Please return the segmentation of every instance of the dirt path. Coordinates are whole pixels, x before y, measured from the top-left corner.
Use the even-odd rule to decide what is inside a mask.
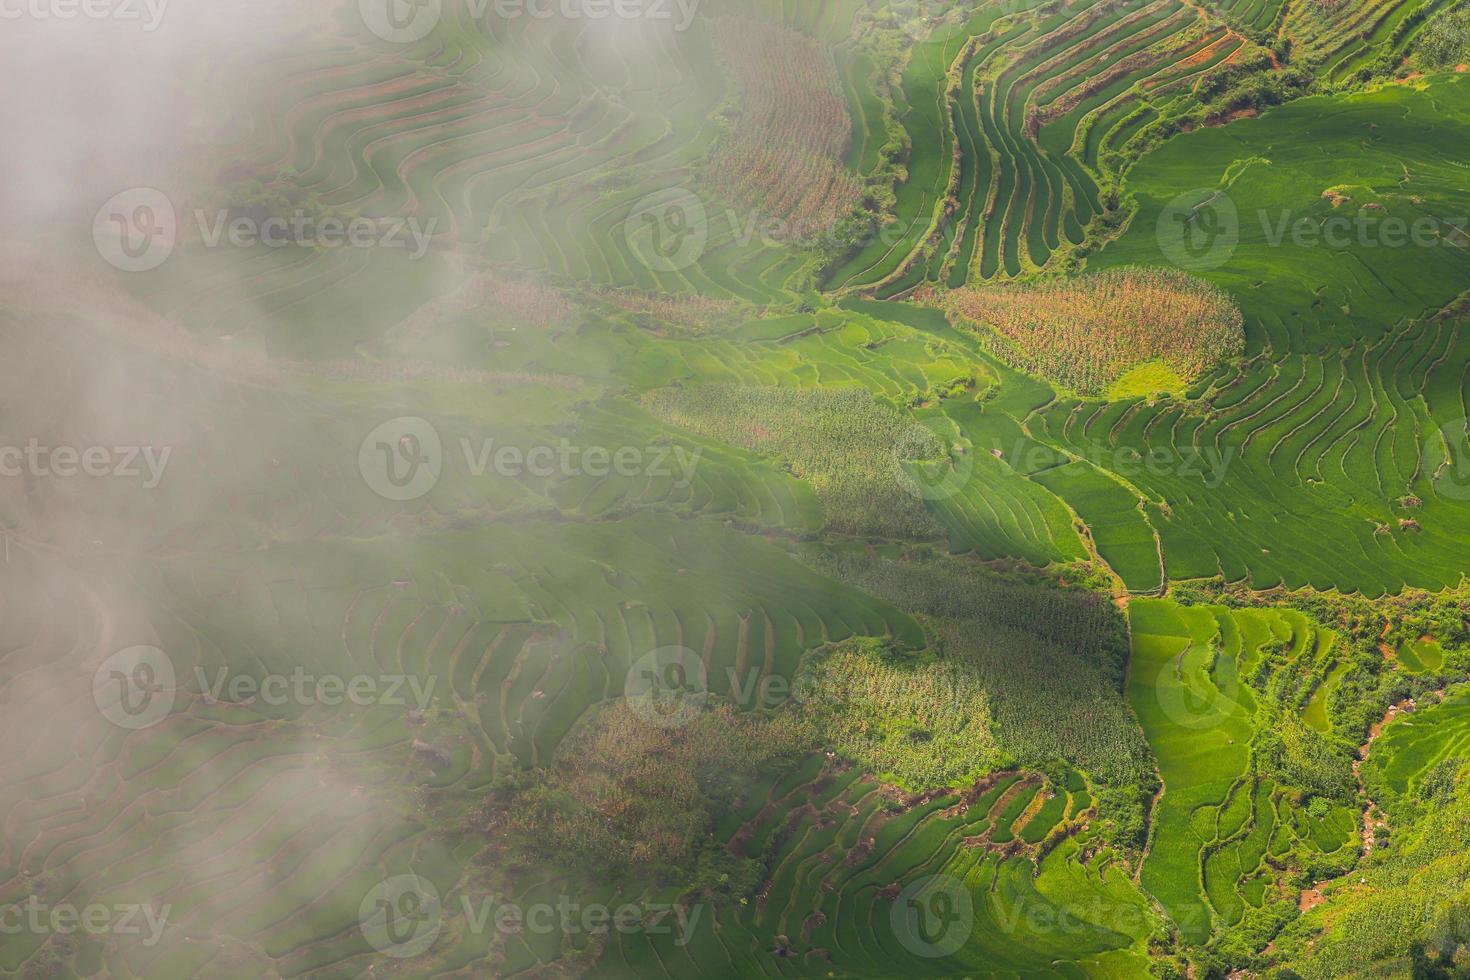
[[[1376,846],[1376,830],[1381,827],[1386,829],[1388,825],[1386,817],[1376,802],[1369,796],[1361,775],[1361,764],[1368,759],[1373,743],[1392,720],[1401,714],[1414,710],[1417,706],[1415,699],[1408,698],[1390,706],[1385,712],[1382,718],[1371,727],[1366,741],[1359,747],[1358,758],[1352,762],[1352,769],[1360,794],[1367,803],[1362,816],[1362,857],[1367,857]],[[1436,692],[1441,699],[1444,695],[1444,688]]]

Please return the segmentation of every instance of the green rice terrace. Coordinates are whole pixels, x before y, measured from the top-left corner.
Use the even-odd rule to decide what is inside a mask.
[[[1470,1],[1430,0],[331,0],[68,6],[43,0],[3,12],[0,94],[11,152],[0,168],[0,767],[0,978],[849,978],[1358,979],[1470,977]]]

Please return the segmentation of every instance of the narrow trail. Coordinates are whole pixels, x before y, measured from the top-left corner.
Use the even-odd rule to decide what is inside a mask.
[[[1352,762],[1352,769],[1360,795],[1367,803],[1362,816],[1362,855],[1365,859],[1376,846],[1376,828],[1388,828],[1386,816],[1376,802],[1369,796],[1361,774],[1361,764],[1368,759],[1372,745],[1390,722],[1401,714],[1415,710],[1417,704],[1415,699],[1407,698],[1390,706],[1379,721],[1370,728],[1367,740],[1359,747],[1358,758]],[[1442,699],[1446,691],[1443,687],[1433,693]]]

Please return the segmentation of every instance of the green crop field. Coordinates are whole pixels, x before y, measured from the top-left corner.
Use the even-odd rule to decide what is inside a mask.
[[[226,0],[202,5],[33,2],[2,11],[0,101],[8,145],[0,187],[0,844],[0,978],[664,977],[1245,978],[1454,977],[1470,964],[1470,204],[1470,4],[1456,0]]]

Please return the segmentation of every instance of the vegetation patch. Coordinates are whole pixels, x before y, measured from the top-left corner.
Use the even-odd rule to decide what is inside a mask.
[[[1184,394],[1187,383],[1168,363],[1161,360],[1142,364],[1128,371],[1108,388],[1105,397],[1110,400],[1121,400],[1162,395],[1180,396]]]
[[[621,877],[646,875],[651,868],[667,878],[692,871],[696,851],[718,815],[760,777],[795,764],[807,742],[798,721],[786,714],[772,717],[738,713],[727,705],[694,714],[685,724],[665,727],[648,723],[625,699],[608,706],[587,731],[569,741],[552,766],[531,772],[507,796],[505,824],[525,855],[559,866]]]
[[[832,54],[814,39],[798,31],[763,20],[718,18],[714,32],[721,56],[730,69],[740,95],[734,108],[724,118],[729,125],[714,153],[709,172],[712,188],[733,202],[760,212],[750,220],[780,219],[787,223],[792,244],[828,231],[854,211],[862,196],[863,180],[845,168],[844,161],[852,136],[852,120]]]
[[[1157,362],[1177,377],[1188,382],[1219,362],[1239,355],[1245,347],[1241,312],[1226,292],[1174,269],[1119,268],[1074,279],[1023,285],[957,290],[946,295],[945,302],[964,321],[987,328],[987,346],[1006,363],[1084,395],[1101,395],[1140,365]]]
[[[970,785],[1005,761],[993,735],[986,693],[973,672],[953,660],[897,652],[875,640],[852,640],[815,656],[801,683],[804,717],[837,751],[885,780],[912,791]]]
[[[786,461],[793,474],[810,483],[825,510],[828,527],[851,533],[898,537],[935,537],[939,532],[902,463],[922,459],[943,467],[956,450],[931,430],[909,420],[862,389],[764,387],[740,385],[662,388],[644,395],[643,405],[659,418],[696,433]]]

